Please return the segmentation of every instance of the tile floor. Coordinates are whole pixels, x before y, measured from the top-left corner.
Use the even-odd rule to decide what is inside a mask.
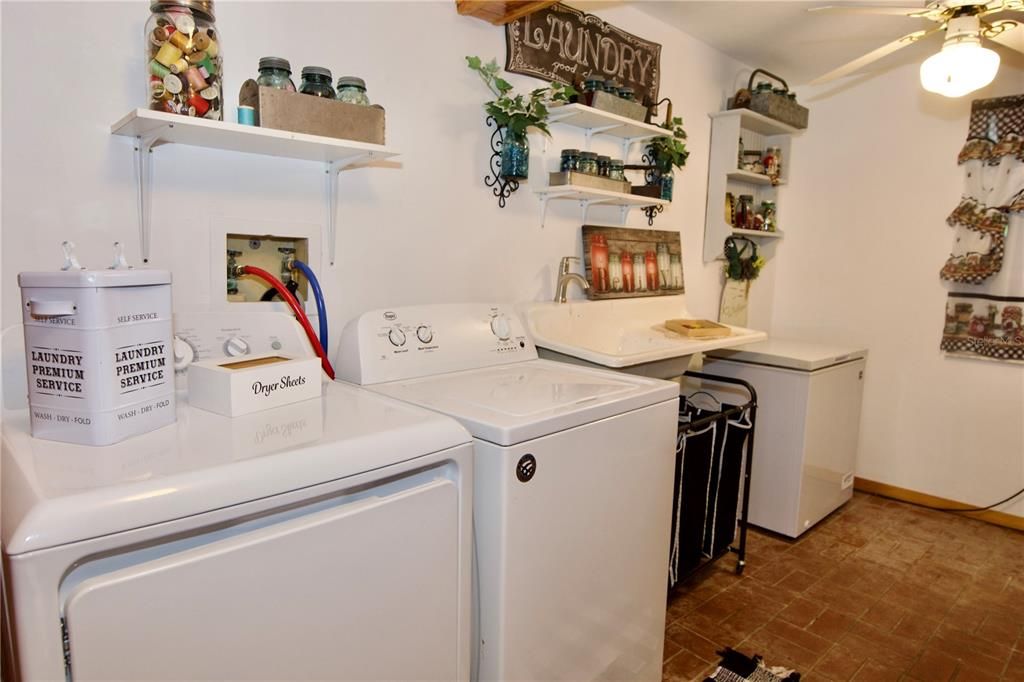
[[[734,575],[735,556],[729,555],[692,578],[670,597],[666,627],[664,681],[701,680],[714,669],[718,651],[728,645],[746,654],[761,654],[770,665],[784,665],[802,672],[802,682],[894,680],[912,682],[1024,681],[1024,534],[965,518],[858,493],[852,501],[795,542],[752,530],[748,537],[747,567],[742,578]]]

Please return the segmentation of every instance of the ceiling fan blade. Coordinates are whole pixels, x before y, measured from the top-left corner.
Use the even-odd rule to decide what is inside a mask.
[[[921,40],[943,29],[943,25],[929,29],[917,31],[902,37],[868,53],[821,76],[811,81],[809,85],[817,85],[854,73],[865,66],[898,50]]]
[[[992,23],[982,31],[982,35],[996,43],[1013,50],[1024,53],[1024,23],[1013,20],[1000,20]]]
[[[884,5],[872,6],[868,5],[848,6],[829,6],[809,8],[807,12],[825,12],[834,13],[888,15],[913,17],[914,18],[925,18],[935,20],[940,20],[944,12],[943,8],[923,7],[896,7]]]

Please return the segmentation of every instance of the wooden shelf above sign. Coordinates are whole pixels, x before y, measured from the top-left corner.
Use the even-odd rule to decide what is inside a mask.
[[[460,15],[471,16],[481,19],[495,25],[505,25],[517,19],[555,4],[559,0],[456,0],[457,11]]]

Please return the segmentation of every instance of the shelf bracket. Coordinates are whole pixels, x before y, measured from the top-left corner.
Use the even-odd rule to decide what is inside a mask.
[[[601,198],[603,199],[580,200],[582,222],[587,224],[587,215],[591,205],[606,203],[610,200]]]
[[[329,263],[332,267],[335,263],[336,253],[337,219],[337,180],[341,171],[358,166],[373,158],[373,152],[366,153],[340,160],[329,161],[325,163],[326,191],[326,208],[327,212],[326,231],[326,242],[328,253]]]
[[[148,263],[150,255],[151,219],[152,149],[163,143],[162,134],[166,129],[174,126],[170,124],[159,128],[147,136],[136,136],[134,143],[134,178],[136,182],[136,196],[137,218],[139,231],[140,249],[143,263]]]
[[[621,127],[620,125],[616,124],[617,125],[602,126],[584,129],[585,141],[585,151],[590,151],[592,139],[594,135]]]

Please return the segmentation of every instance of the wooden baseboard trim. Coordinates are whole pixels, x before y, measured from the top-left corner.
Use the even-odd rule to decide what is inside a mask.
[[[976,506],[872,480],[856,477],[854,481],[854,489],[900,501],[928,506],[958,508],[968,508]],[[998,511],[988,510],[980,512],[965,512],[963,515],[996,525],[1024,532],[1024,517],[1014,515]]]

